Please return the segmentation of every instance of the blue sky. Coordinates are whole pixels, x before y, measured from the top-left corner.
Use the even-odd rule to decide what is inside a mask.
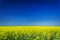
[[[0,25],[60,25],[60,0],[0,0]]]

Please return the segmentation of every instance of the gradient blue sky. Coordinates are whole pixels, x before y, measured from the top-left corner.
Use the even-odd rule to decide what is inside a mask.
[[[60,0],[0,0],[0,25],[60,25]]]

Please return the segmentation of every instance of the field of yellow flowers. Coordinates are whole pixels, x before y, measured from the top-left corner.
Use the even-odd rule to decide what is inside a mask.
[[[60,26],[0,26],[0,40],[60,40]]]

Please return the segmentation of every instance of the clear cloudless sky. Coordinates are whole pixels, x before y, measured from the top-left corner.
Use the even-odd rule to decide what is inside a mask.
[[[0,25],[60,25],[60,0],[0,0]]]

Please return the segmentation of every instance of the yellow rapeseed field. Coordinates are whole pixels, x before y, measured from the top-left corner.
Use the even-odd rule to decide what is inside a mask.
[[[0,26],[0,40],[60,40],[60,26]]]

